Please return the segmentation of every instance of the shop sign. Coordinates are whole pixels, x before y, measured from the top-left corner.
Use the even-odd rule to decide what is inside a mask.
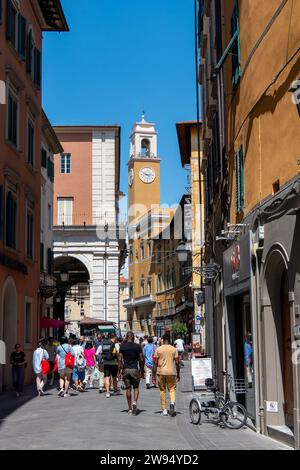
[[[239,277],[240,268],[241,264],[241,253],[240,246],[238,245],[236,245],[233,250],[231,258],[231,262],[232,278],[234,280],[238,279]]]
[[[268,401],[266,402],[267,412],[274,413],[278,413],[279,409],[278,406],[278,402],[272,401]]]
[[[193,358],[191,362],[193,382],[194,388],[206,388],[205,383],[206,379],[212,378],[212,363],[211,358]]]

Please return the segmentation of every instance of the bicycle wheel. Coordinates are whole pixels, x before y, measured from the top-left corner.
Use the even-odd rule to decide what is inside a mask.
[[[227,428],[237,430],[242,428],[246,424],[247,420],[247,412],[245,408],[240,404],[236,402],[228,402],[224,407],[221,413],[221,418],[223,423]]]
[[[189,408],[191,423],[195,425],[197,425],[200,423],[201,419],[201,408],[199,403],[197,399],[193,398],[190,403]]]

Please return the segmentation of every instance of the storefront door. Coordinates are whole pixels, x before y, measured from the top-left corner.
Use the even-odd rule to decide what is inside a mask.
[[[281,303],[282,313],[281,317],[282,325],[282,369],[283,377],[284,399],[285,400],[284,407],[285,419],[288,426],[293,426],[293,410],[294,406],[293,391],[293,377],[292,360],[291,337],[290,314],[290,307],[288,295],[287,280],[287,276],[285,272],[282,279],[281,298]]]

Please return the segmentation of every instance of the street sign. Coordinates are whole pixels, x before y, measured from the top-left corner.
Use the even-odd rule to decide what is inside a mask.
[[[196,319],[197,321],[201,321],[201,315],[197,314],[199,315],[196,315]]]

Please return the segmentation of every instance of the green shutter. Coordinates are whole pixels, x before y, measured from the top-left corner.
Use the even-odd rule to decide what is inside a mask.
[[[232,79],[233,87],[237,85],[239,81],[241,72],[240,63],[241,63],[240,56],[240,34],[239,21],[238,4],[237,0],[234,7],[233,14],[231,20],[231,34],[232,38],[237,32],[237,36],[234,42],[231,53],[232,55]]]
[[[24,60],[26,59],[26,20],[20,13],[18,16],[18,53],[20,57]]]
[[[235,165],[236,187],[236,213],[240,213],[244,208],[245,204],[244,175],[244,157],[243,146],[241,146],[240,150],[236,153],[235,158]]]

